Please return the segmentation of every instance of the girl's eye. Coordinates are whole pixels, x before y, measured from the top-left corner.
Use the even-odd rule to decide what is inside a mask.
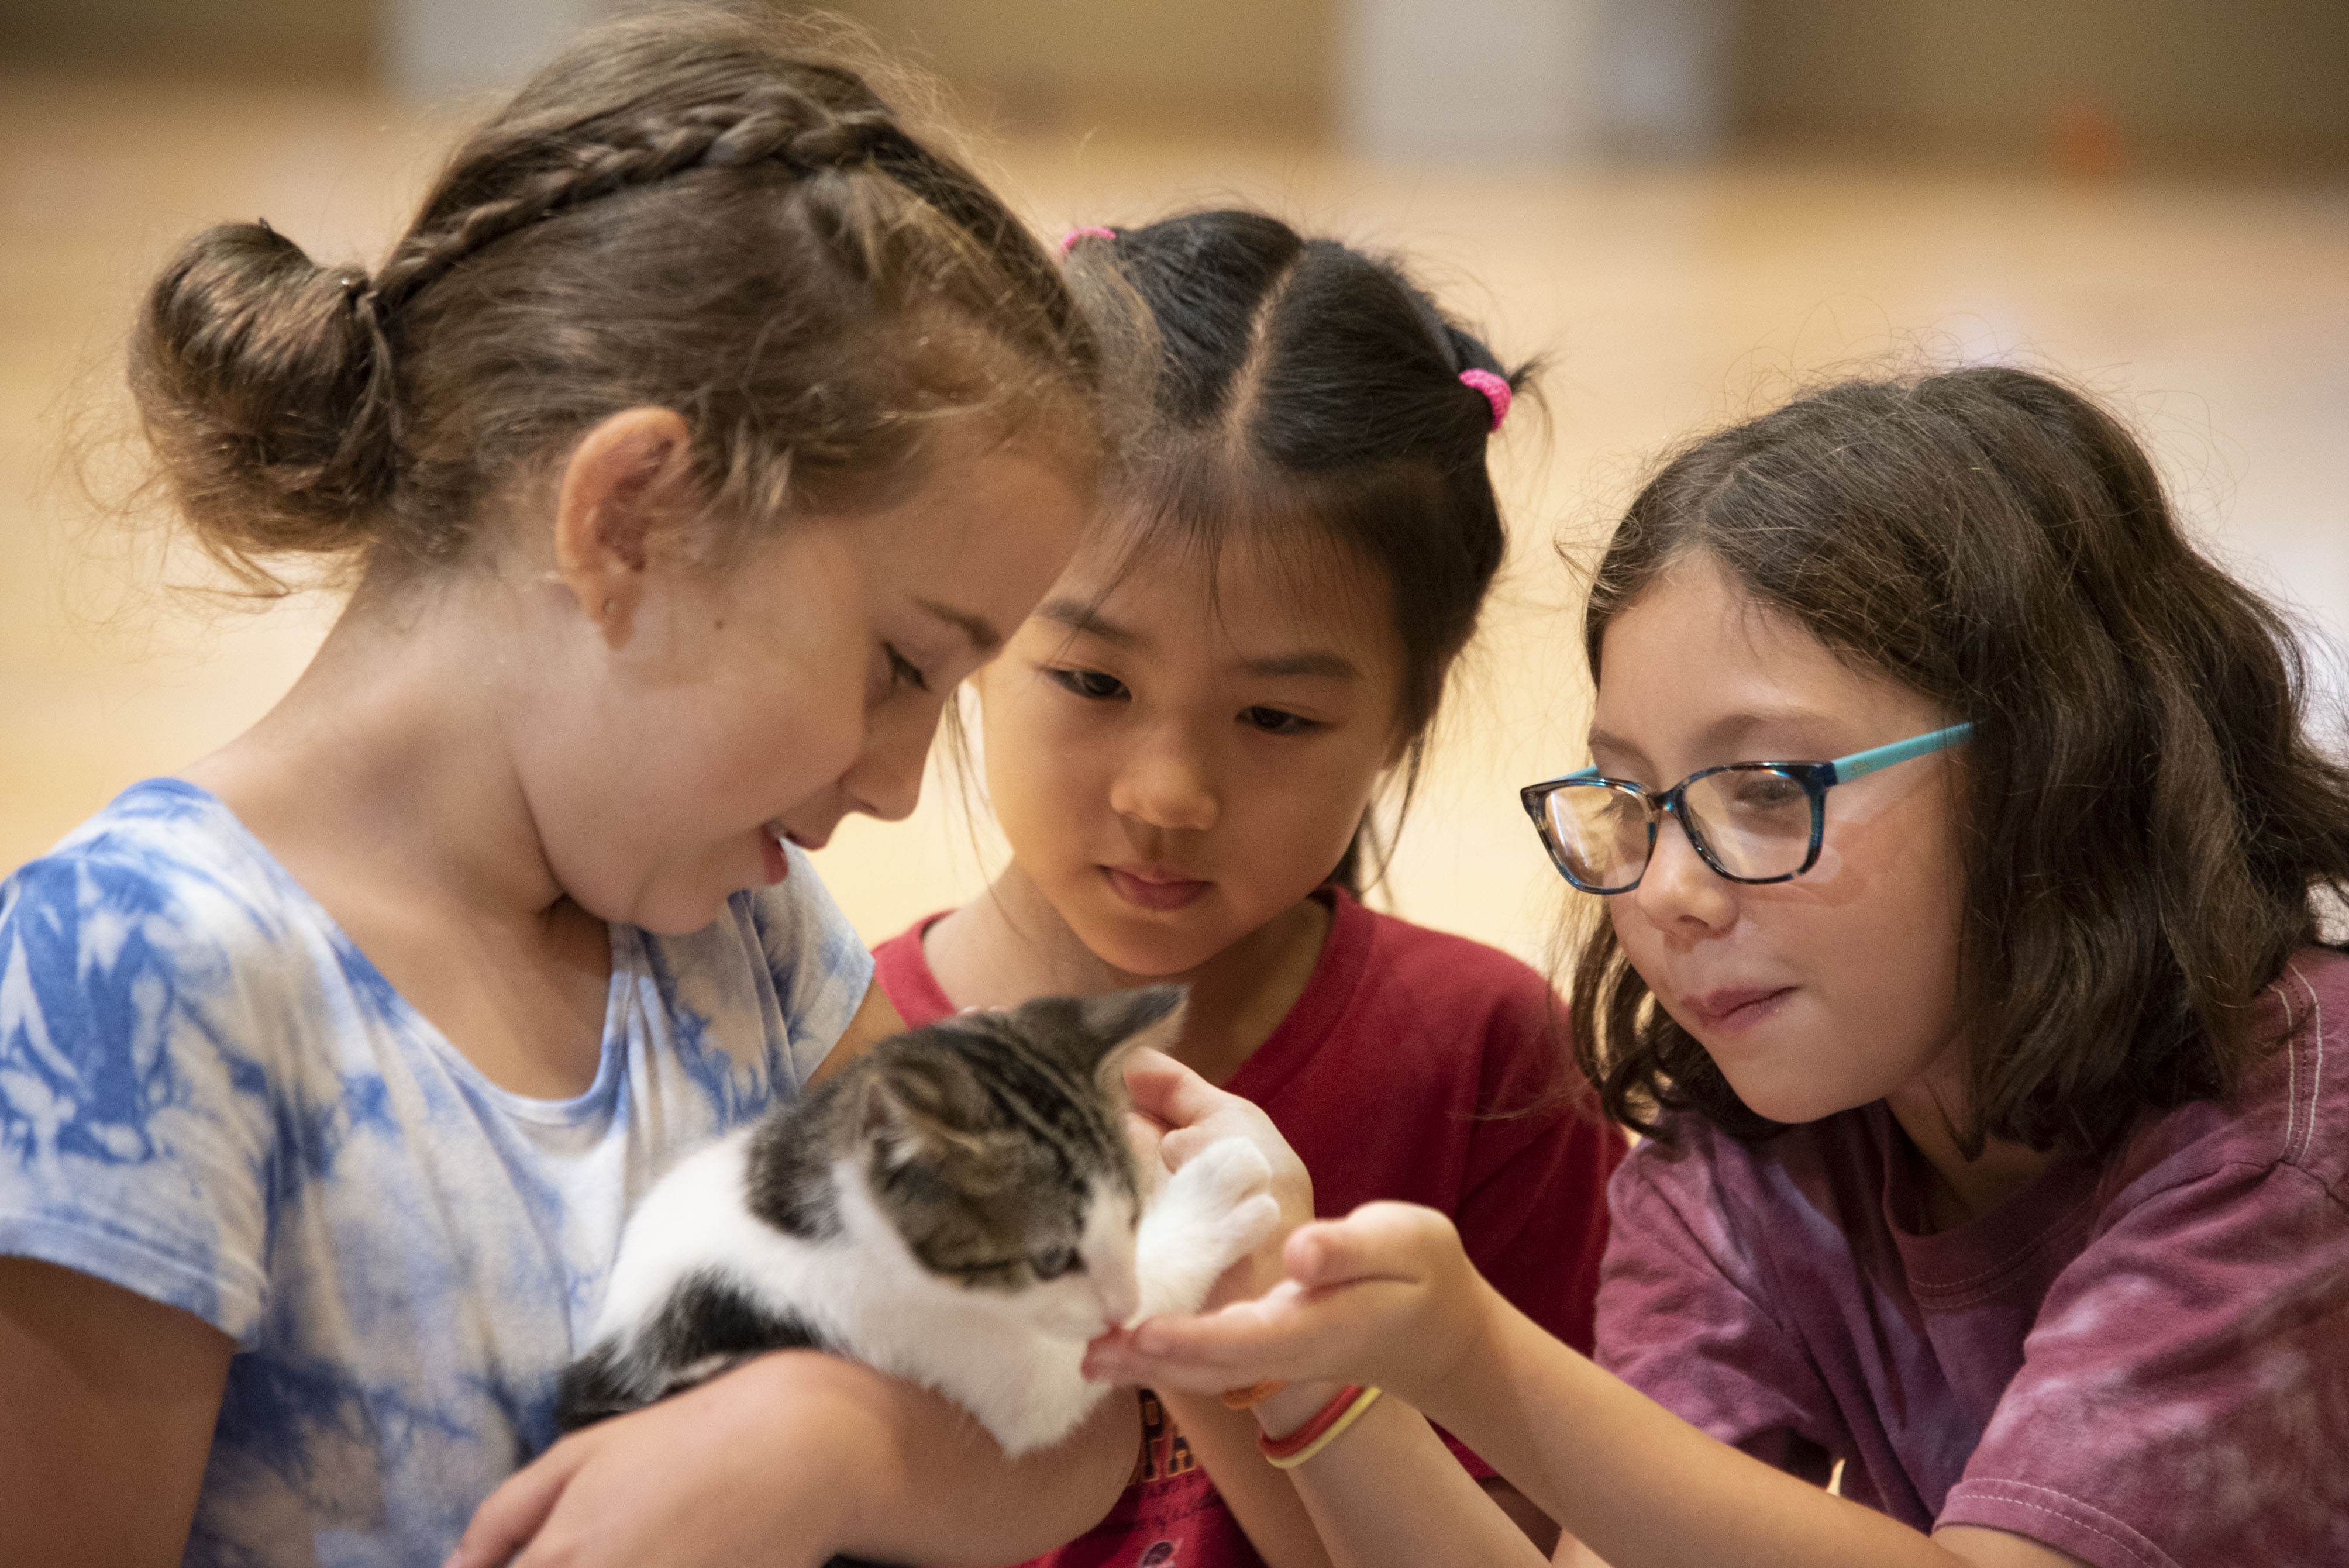
[[[1075,1272],[1082,1272],[1082,1263],[1075,1249],[1063,1246],[1047,1249],[1030,1255],[1028,1264],[1038,1279],[1050,1281]]]
[[[1320,727],[1319,722],[1278,709],[1262,706],[1253,706],[1243,710],[1238,717],[1241,722],[1262,732],[1276,735],[1298,735]]]
[[[893,646],[884,644],[887,655],[892,686],[908,686],[926,692],[929,690],[927,680],[920,669],[905,658]]]
[[[1056,684],[1073,695],[1093,701],[1113,700],[1128,694],[1125,686],[1116,678],[1098,671],[1080,669],[1047,667],[1043,673]]]

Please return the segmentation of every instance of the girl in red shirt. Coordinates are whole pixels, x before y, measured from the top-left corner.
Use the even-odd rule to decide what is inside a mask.
[[[1587,1347],[1605,1224],[1603,1189],[1621,1140],[1563,1088],[1547,985],[1498,951],[1369,912],[1357,900],[1374,796],[1391,779],[1407,794],[1452,662],[1470,635],[1505,543],[1485,456],[1524,371],[1510,374],[1391,264],[1249,212],[1222,211],[1070,237],[1070,276],[1133,374],[1133,421],[1095,534],[980,685],[988,793],[1014,857],[985,897],[907,932],[877,951],[877,979],[909,1024],[1048,993],[1098,993],[1171,978],[1192,988],[1181,1058],[1207,1079],[1259,1104],[1303,1159],[1313,1191],[1289,1200],[1298,1219],[1388,1197],[1449,1214],[1486,1277],[1550,1333]],[[1061,1565],[1325,1563],[1329,1558],[1294,1491],[1257,1453],[1256,1418],[1218,1400],[1144,1393],[1145,1443],[1132,1488],[1102,1525],[1053,1555]],[[1460,1460],[1529,1532],[1551,1539],[1547,1521],[1464,1449]]]

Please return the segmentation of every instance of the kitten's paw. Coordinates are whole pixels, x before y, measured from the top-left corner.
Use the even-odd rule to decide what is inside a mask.
[[[1227,1264],[1247,1256],[1272,1234],[1280,1221],[1279,1203],[1267,1191],[1249,1198],[1226,1215],[1216,1230],[1216,1243]]]
[[[1245,1139],[1234,1137],[1215,1141],[1174,1173],[1162,1202],[1204,1217],[1229,1215],[1254,1198],[1269,1193],[1270,1168],[1261,1152]]]

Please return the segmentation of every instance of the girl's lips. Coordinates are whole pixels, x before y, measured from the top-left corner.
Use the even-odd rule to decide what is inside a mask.
[[[1793,986],[1723,988],[1685,999],[1686,1005],[1706,1029],[1738,1031],[1757,1023],[1775,1012],[1785,998],[1792,994]]]
[[[1196,899],[1211,885],[1210,882],[1176,877],[1159,868],[1137,866],[1102,866],[1102,872],[1118,896],[1135,906],[1155,912],[1179,910]]]

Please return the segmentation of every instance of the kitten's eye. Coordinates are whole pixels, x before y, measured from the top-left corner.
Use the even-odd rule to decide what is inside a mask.
[[[1071,1273],[1083,1273],[1082,1261],[1074,1248],[1063,1246],[1048,1249],[1030,1254],[1028,1261],[1030,1268],[1040,1280],[1052,1280]]]
[[[1302,734],[1321,727],[1319,722],[1275,708],[1259,705],[1245,708],[1238,717],[1243,724],[1265,733],[1283,736]]]
[[[1041,671],[1047,677],[1071,694],[1092,701],[1109,701],[1127,695],[1127,688],[1116,678],[1099,671],[1048,666]]]

